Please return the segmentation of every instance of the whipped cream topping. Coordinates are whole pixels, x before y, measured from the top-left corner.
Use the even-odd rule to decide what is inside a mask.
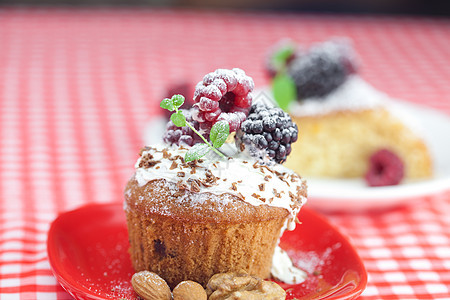
[[[376,89],[359,76],[357,75],[352,75],[339,87],[337,89],[326,96],[321,98],[311,98],[303,99],[300,101],[294,101],[289,108],[289,112],[293,115],[298,116],[307,116],[322,115],[337,111],[350,110],[358,111],[359,110],[370,109],[381,106],[385,106],[389,99],[388,95]]]
[[[306,198],[297,194],[306,187],[305,181],[294,172],[280,165],[268,167],[259,165],[250,157],[241,152],[236,153],[227,159],[220,158],[214,153],[204,158],[193,162],[185,163],[183,158],[188,149],[163,146],[145,147],[135,165],[136,170],[135,177],[140,187],[155,179],[164,179],[169,182],[181,185],[195,193],[207,192],[219,195],[227,193],[240,197],[243,201],[256,206],[264,204],[288,209],[290,215],[285,226],[287,230],[293,230],[295,226],[296,216],[300,209],[306,202]]]
[[[304,271],[294,266],[290,258],[286,252],[278,246],[276,246],[272,260],[271,274],[275,278],[283,282],[290,284],[297,284],[302,282],[306,279],[307,275]]]

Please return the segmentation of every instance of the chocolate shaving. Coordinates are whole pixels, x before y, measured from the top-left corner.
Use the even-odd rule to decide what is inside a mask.
[[[264,191],[265,189],[265,183],[261,183],[263,184],[258,185],[260,191]]]
[[[147,156],[144,156],[140,162],[139,165],[140,168],[149,168],[153,167],[157,164],[161,162],[150,159],[149,160]]]
[[[245,147],[244,143],[241,143],[240,146],[240,150],[242,153],[245,149]]]
[[[206,183],[211,184],[215,184],[217,183],[217,179],[219,179],[215,176],[214,176],[210,170],[208,170],[205,172],[206,180],[205,178]]]
[[[192,168],[194,168],[198,166],[198,161],[196,160],[192,161],[191,161],[187,163],[188,166]]]
[[[252,197],[259,199],[261,196],[255,193],[254,194],[253,192]]]
[[[277,175],[280,180],[284,182],[290,187],[290,184],[287,180],[283,175]]]
[[[179,155],[176,155],[172,157],[169,159],[175,160],[179,160],[183,162],[184,162],[184,158],[183,157]]]
[[[164,160],[165,159],[168,159],[171,155],[172,154],[168,152],[167,149],[163,149],[162,151]]]
[[[274,187],[273,192],[274,196],[277,198],[281,198],[281,195]]]
[[[229,189],[236,191],[237,191],[237,184],[238,183],[234,182],[231,184],[231,188]]]
[[[270,172],[273,173],[273,170],[268,167],[267,165],[263,165],[262,167],[266,169]]]
[[[149,146],[146,146],[142,148],[141,149],[139,153],[139,156],[142,156],[143,152],[145,152],[151,149]]]
[[[185,172],[177,172],[177,176],[180,177],[185,177]]]
[[[178,167],[178,163],[175,161],[173,161],[169,169],[172,170]]]
[[[281,176],[285,174],[278,171],[274,170],[273,173],[274,173],[278,176]]]
[[[186,190],[187,188],[187,187],[186,183],[181,180],[177,182],[177,188],[180,190]]]
[[[296,199],[295,193],[294,195],[293,193],[289,191],[289,195],[292,201],[295,201]]]
[[[191,191],[196,192],[200,192],[200,185],[197,179],[193,179],[190,183],[191,187]]]
[[[264,179],[266,181],[268,181],[273,177],[269,175],[265,176]]]

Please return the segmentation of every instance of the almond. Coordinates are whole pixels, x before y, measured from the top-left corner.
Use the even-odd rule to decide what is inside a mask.
[[[174,288],[173,293],[173,299],[176,300],[205,300],[207,299],[207,295],[205,291],[202,286],[198,283],[193,281],[182,281]]]
[[[133,287],[135,291],[139,296],[145,300],[168,300],[172,299],[171,291],[165,280],[158,275],[154,273],[147,271],[141,271],[133,275],[131,281]]]

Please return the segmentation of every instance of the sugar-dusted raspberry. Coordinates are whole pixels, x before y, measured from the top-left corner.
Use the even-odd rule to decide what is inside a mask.
[[[187,126],[181,128],[176,126],[172,121],[169,121],[166,126],[166,130],[163,136],[163,141],[169,145],[192,146],[197,143],[202,142],[201,138],[196,134],[195,134],[193,130]],[[200,125],[197,121],[193,120],[191,111],[182,109],[182,112],[186,118],[186,121],[190,123],[196,130],[199,130]]]
[[[243,122],[241,127],[235,134],[237,148],[243,150],[248,150],[249,154],[260,160],[261,163],[271,163],[269,162],[283,163],[291,151],[291,144],[298,140],[298,130],[297,125],[293,123],[289,115],[280,108],[272,107],[262,103],[255,103],[252,106],[247,119]]]
[[[404,176],[404,165],[401,159],[394,153],[386,149],[382,149],[374,153],[370,158],[369,164],[369,168],[365,176],[365,180],[369,186],[381,186],[396,185],[400,183]]]
[[[354,57],[355,56],[349,43],[343,40],[331,40],[311,47],[307,52],[297,55],[291,62],[288,67],[288,73],[294,81],[297,88],[298,99],[303,99],[313,97],[322,97],[328,94],[337,88],[347,79],[348,75],[356,72],[356,65]]]
[[[206,133],[216,122],[224,120],[228,122],[230,126],[230,132],[235,132],[246,118],[252,102],[252,97],[251,93],[254,88],[254,83],[252,78],[246,75],[244,71],[237,68],[231,70],[225,69],[219,69],[204,76],[203,80],[197,84],[194,94],[195,109],[192,117],[201,124],[203,124],[202,129]]]

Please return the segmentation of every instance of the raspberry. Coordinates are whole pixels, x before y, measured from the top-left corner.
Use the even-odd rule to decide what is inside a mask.
[[[172,121],[169,121],[166,126],[166,130],[163,136],[163,141],[168,144],[172,145],[174,144],[182,146],[183,145],[188,146],[192,146],[197,143],[202,142],[201,138],[196,134],[195,134],[193,130],[187,126],[181,128],[176,126]],[[186,118],[186,121],[190,123],[196,130],[199,130],[199,123],[192,118],[192,112],[189,110],[185,110],[183,109],[179,111],[182,111]]]
[[[279,163],[283,163],[291,151],[291,144],[297,140],[298,136],[298,130],[297,125],[293,123],[289,115],[280,108],[272,107],[262,103],[255,103],[251,108],[248,118],[243,122],[241,127],[236,133],[236,144],[239,149],[244,150],[248,150],[250,154],[260,160],[260,162],[269,164],[274,162]]]
[[[216,122],[224,120],[228,122],[230,127],[230,132],[235,132],[246,118],[252,102],[252,96],[250,93],[253,91],[254,85],[252,78],[248,77],[242,69],[235,68],[231,70],[223,69],[219,69],[204,76],[203,80],[197,84],[194,94],[195,109],[192,117],[201,124],[202,131],[207,133]]]
[[[348,75],[356,72],[356,65],[353,59],[354,55],[349,44],[342,41],[327,41],[310,48],[308,52],[299,55],[288,65],[288,73],[293,79],[297,87],[298,99],[303,99],[313,97],[322,97],[328,94],[337,88],[347,79]]]
[[[403,179],[404,175],[404,165],[401,159],[394,153],[386,149],[382,149],[374,153],[370,158],[369,168],[365,176],[366,183],[370,186],[382,186],[395,185],[399,183]]]

